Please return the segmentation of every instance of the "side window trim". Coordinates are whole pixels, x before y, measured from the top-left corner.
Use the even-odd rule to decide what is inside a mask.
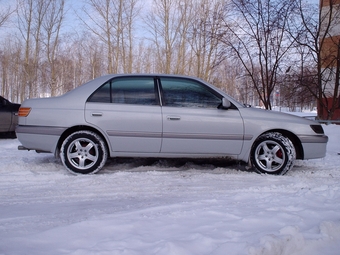
[[[163,98],[164,98],[163,96],[161,84],[161,78],[158,76],[154,78],[155,82],[155,86],[157,86],[157,90],[158,104],[161,106],[163,106]]]

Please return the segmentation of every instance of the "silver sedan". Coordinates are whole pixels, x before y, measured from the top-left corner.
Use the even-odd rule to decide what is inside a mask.
[[[19,124],[16,130],[17,136],[21,144],[18,149],[36,150],[38,152],[50,152],[61,158],[64,165],[70,172],[77,174],[94,174],[104,167],[108,157],[148,157],[171,158],[230,158],[246,162],[256,171],[263,173],[282,175],[293,167],[295,159],[310,159],[324,157],[328,138],[325,134],[321,125],[313,121],[291,115],[244,106],[217,88],[199,79],[193,77],[169,75],[134,75],[108,75],[97,78],[59,97],[24,100],[19,111]]]

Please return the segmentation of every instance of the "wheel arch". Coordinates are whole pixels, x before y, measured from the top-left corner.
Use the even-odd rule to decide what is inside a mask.
[[[276,132],[280,133],[284,136],[290,139],[294,146],[296,153],[296,159],[304,159],[304,153],[301,141],[298,137],[298,136],[291,132],[287,130],[281,129],[271,129],[273,130],[269,130],[260,134],[255,140],[259,138],[262,135],[267,133]]]
[[[80,131],[90,131],[94,132],[100,136],[103,140],[104,141],[107,148],[109,151],[109,145],[107,140],[103,134],[97,129],[93,127],[85,125],[79,125],[68,128],[64,131],[60,137],[57,144],[55,153],[55,157],[59,158],[60,156],[60,151],[63,141],[70,135],[75,132]]]

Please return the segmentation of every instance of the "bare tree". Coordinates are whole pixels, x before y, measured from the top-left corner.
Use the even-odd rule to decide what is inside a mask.
[[[283,65],[284,59],[292,48],[293,42],[286,31],[294,9],[294,0],[286,0],[282,1],[272,0],[251,0],[247,1],[231,0],[228,6],[229,12],[229,16],[225,18],[224,25],[224,30],[221,34],[220,40],[232,51],[242,64],[252,84],[265,108],[271,109],[272,105],[271,98],[277,83],[277,76],[282,70],[281,66]]]
[[[96,35],[99,39],[101,41],[106,45],[107,55],[107,73],[113,73],[114,67],[113,69],[114,61],[113,52],[114,44],[113,46],[114,26],[110,17],[114,15],[111,13],[112,5],[111,0],[88,0],[87,4],[91,8],[85,7],[82,9],[88,19],[86,20],[79,15],[79,17],[83,22],[88,30],[92,33]]]
[[[7,50],[3,49],[0,50],[0,63],[1,81],[0,86],[1,90],[0,91],[1,95],[3,95],[7,97],[11,94],[11,95],[13,94],[9,92],[10,88],[9,84],[8,83],[8,78],[10,70],[9,71],[10,62],[10,58],[6,52],[8,51],[8,47]],[[0,11],[0,28],[4,26],[11,16],[15,11],[11,5],[7,5],[7,6],[1,3],[1,0],[0,3],[2,5],[2,9]]]
[[[61,64],[57,59],[58,47],[60,43],[60,39],[61,27],[64,19],[65,11],[64,7],[65,3],[65,0],[45,0],[46,6],[46,13],[43,20],[42,25],[43,32],[45,37],[44,42],[46,53],[49,73],[47,83],[49,87],[52,96],[59,94],[58,90],[62,85],[62,81],[59,76],[59,82],[58,79],[58,63]]]
[[[180,0],[153,0],[152,4],[152,8],[145,19],[148,30],[152,37],[150,39],[154,44],[156,48],[156,53],[159,60],[159,66],[157,71],[159,72],[172,73],[172,64],[174,57],[174,51],[175,47],[178,42],[180,35],[181,23],[181,19],[177,12],[180,8]]]
[[[134,68],[133,70],[138,73],[153,73],[157,72],[158,68],[157,66],[158,64],[157,55],[154,53],[158,50],[157,49],[154,45],[147,43],[143,40],[139,42],[138,47],[136,47],[135,54]]]
[[[196,2],[195,7],[195,18],[192,23],[190,40],[191,50],[194,54],[195,71],[193,73],[194,75],[206,80],[210,80],[214,68],[218,66],[224,59],[222,52],[221,43],[218,37],[221,24],[225,15],[225,0],[201,0]]]
[[[139,12],[139,8],[137,0],[87,0],[88,6],[83,8],[83,12],[87,18],[86,20],[81,16],[79,16],[89,31],[95,35],[106,45],[107,55],[107,73],[116,73],[122,71],[132,71],[132,63],[125,63],[133,61],[132,54],[134,22],[135,22]]]
[[[6,6],[6,5],[1,4],[2,10],[1,8],[0,13],[0,27],[3,27],[8,20],[9,20],[13,13],[15,13],[16,10],[15,9],[13,6],[9,5]],[[1,0],[0,2],[1,3]]]
[[[128,0],[130,1],[124,1],[123,9],[124,8],[123,28],[122,43],[123,51],[119,51],[123,54],[121,57],[123,61],[123,71],[127,73],[133,73],[134,55],[134,50],[136,38],[135,34],[136,24],[140,14],[141,8],[142,8],[139,3],[139,0]]]
[[[173,72],[177,74],[186,74],[191,73],[193,68],[195,65],[192,52],[192,35],[193,25],[195,24],[196,18],[199,14],[197,8],[197,0],[186,0],[178,2],[177,10],[176,12],[178,16],[178,35],[177,40],[172,50],[174,53]]]
[[[72,33],[64,35],[63,38],[67,38],[67,43],[63,43],[62,47],[58,51],[62,64],[61,68],[64,79],[63,86],[63,90],[66,91],[70,90],[80,85],[89,80],[100,76],[106,74],[106,57],[105,45],[94,35],[88,31],[84,31],[83,33],[72,34]]]
[[[209,80],[213,70],[222,60],[219,47],[220,43],[215,35],[220,27],[220,20],[224,12],[224,0],[215,0],[211,1],[207,0],[155,0],[150,11],[145,19],[148,30],[151,36],[150,40],[156,49],[157,57],[159,61],[157,72],[185,74],[189,74],[197,76],[203,79]]]
[[[320,5],[306,3],[302,0],[298,0],[298,10],[300,18],[295,24],[294,30],[299,32],[292,35],[300,47],[304,48],[309,57],[313,62],[312,64],[315,68],[316,72],[311,80],[309,76],[310,83],[307,87],[317,100],[318,104],[318,116],[321,118],[332,119],[334,113],[339,106],[339,81],[340,65],[339,61],[340,55],[340,34],[338,30],[340,26],[340,6],[339,1],[331,0],[321,0]],[[320,7],[325,3],[325,8]]]
[[[75,33],[63,34],[63,23],[65,16],[65,0],[18,0],[17,18],[20,36],[1,38],[0,55],[0,79],[4,85],[0,89],[9,95],[15,90],[21,102],[25,97],[39,96],[41,92],[57,95],[76,87],[88,80],[109,72],[158,72],[194,75],[213,83],[245,103],[253,104],[261,101],[269,110],[274,103],[300,103],[309,104],[309,99],[305,101],[306,88],[318,95],[317,76],[313,76],[313,62],[316,66],[318,56],[306,44],[313,40],[303,28],[301,21],[296,15],[300,10],[293,7],[296,0],[284,0],[283,4],[275,0],[211,0],[164,0],[154,1],[145,19],[148,31],[137,32],[141,0],[86,0],[87,6],[79,16],[83,21],[84,26]],[[306,24],[314,24],[308,13],[304,12]],[[333,68],[328,77],[333,78],[340,74]],[[321,92],[323,98],[327,91],[323,86]],[[280,90],[280,99],[275,93]],[[318,31],[309,26],[310,31]],[[322,75],[322,80],[328,76]]]
[[[25,48],[24,67],[23,69],[24,73],[21,90],[21,99],[23,100],[26,96],[31,97],[36,96],[38,92],[38,75],[39,63],[41,55],[42,33],[42,27],[45,16],[48,6],[48,2],[44,0],[19,0],[18,13],[18,20],[19,30],[25,43]]]

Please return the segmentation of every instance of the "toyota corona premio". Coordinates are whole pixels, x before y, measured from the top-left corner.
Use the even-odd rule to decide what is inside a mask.
[[[23,102],[19,111],[19,121],[16,132],[20,144],[19,149],[53,153],[60,158],[66,169],[75,174],[94,174],[104,167],[108,157],[194,158],[229,158],[248,163],[256,172],[281,175],[292,169],[296,159],[309,159],[325,157],[328,138],[320,124],[314,121],[292,115],[249,107],[238,102],[217,88],[197,78],[185,76],[155,74],[141,75],[124,75],[106,75],[90,81],[61,96],[49,98],[28,99]]]

